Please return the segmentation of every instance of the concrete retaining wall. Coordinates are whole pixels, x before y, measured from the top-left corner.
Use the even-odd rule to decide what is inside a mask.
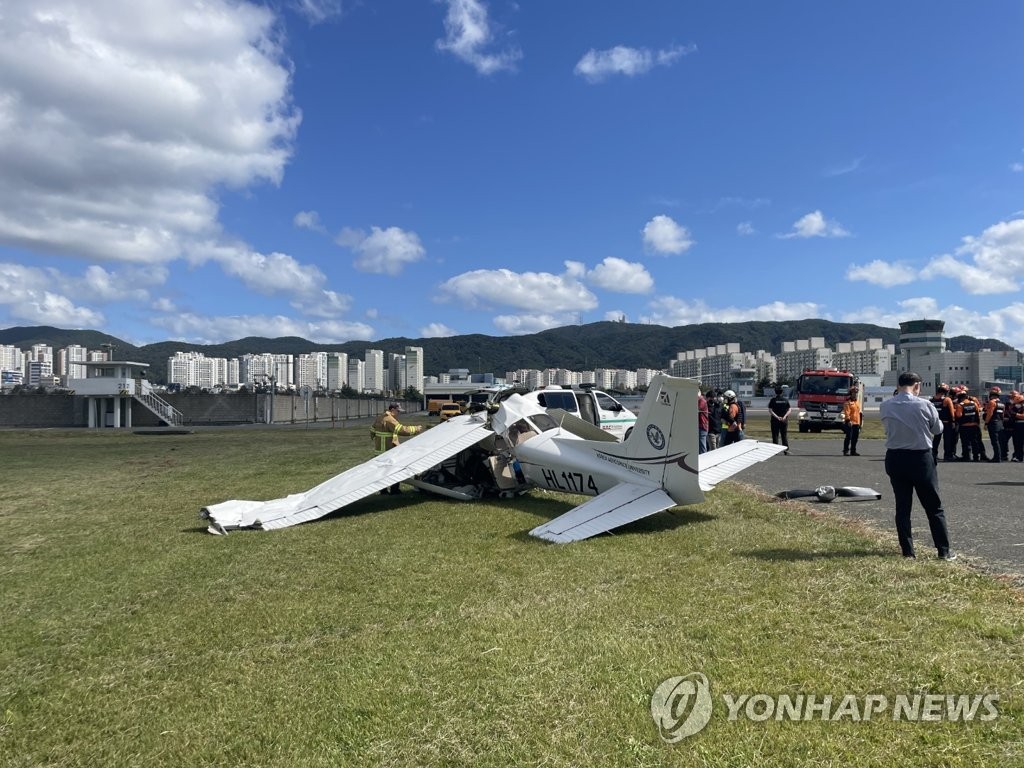
[[[161,397],[183,414],[186,426],[221,425],[252,423],[288,424],[292,423],[344,421],[374,417],[385,409],[387,401],[381,400],[328,398],[311,398],[308,404],[299,396],[258,394],[238,395],[188,394],[166,394]],[[65,427],[84,427],[88,426],[86,398],[77,395],[44,394],[0,395],[0,427],[52,428]],[[153,427],[159,425],[159,419],[138,401],[132,401],[132,427]],[[423,408],[419,402],[405,402],[402,406],[413,413]]]

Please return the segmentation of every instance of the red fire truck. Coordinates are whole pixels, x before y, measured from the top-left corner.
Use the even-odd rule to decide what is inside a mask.
[[[848,371],[833,369],[807,369],[797,379],[796,386],[799,417],[799,432],[819,432],[823,429],[842,429],[843,425],[842,412],[843,406],[852,390],[855,394],[859,403],[863,405],[863,391],[855,374]]]

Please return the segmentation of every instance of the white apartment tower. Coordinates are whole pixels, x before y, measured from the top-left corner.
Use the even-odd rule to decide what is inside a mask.
[[[386,383],[384,379],[384,354],[382,350],[371,349],[367,349],[365,353],[364,362],[364,372],[363,391],[375,393],[382,393],[386,388]]]

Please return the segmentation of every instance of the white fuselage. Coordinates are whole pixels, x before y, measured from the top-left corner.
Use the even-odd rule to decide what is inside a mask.
[[[514,451],[526,479],[537,487],[570,493],[595,496],[606,491],[623,482],[659,485],[660,479],[652,477],[652,470],[620,455],[618,443],[593,443],[561,430],[551,430],[535,436],[517,446]]]

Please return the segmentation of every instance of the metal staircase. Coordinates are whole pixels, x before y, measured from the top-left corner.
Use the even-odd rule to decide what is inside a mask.
[[[133,398],[142,404],[168,426],[181,426],[184,422],[184,417],[182,413],[176,409],[169,403],[151,392],[144,394],[135,394]]]

